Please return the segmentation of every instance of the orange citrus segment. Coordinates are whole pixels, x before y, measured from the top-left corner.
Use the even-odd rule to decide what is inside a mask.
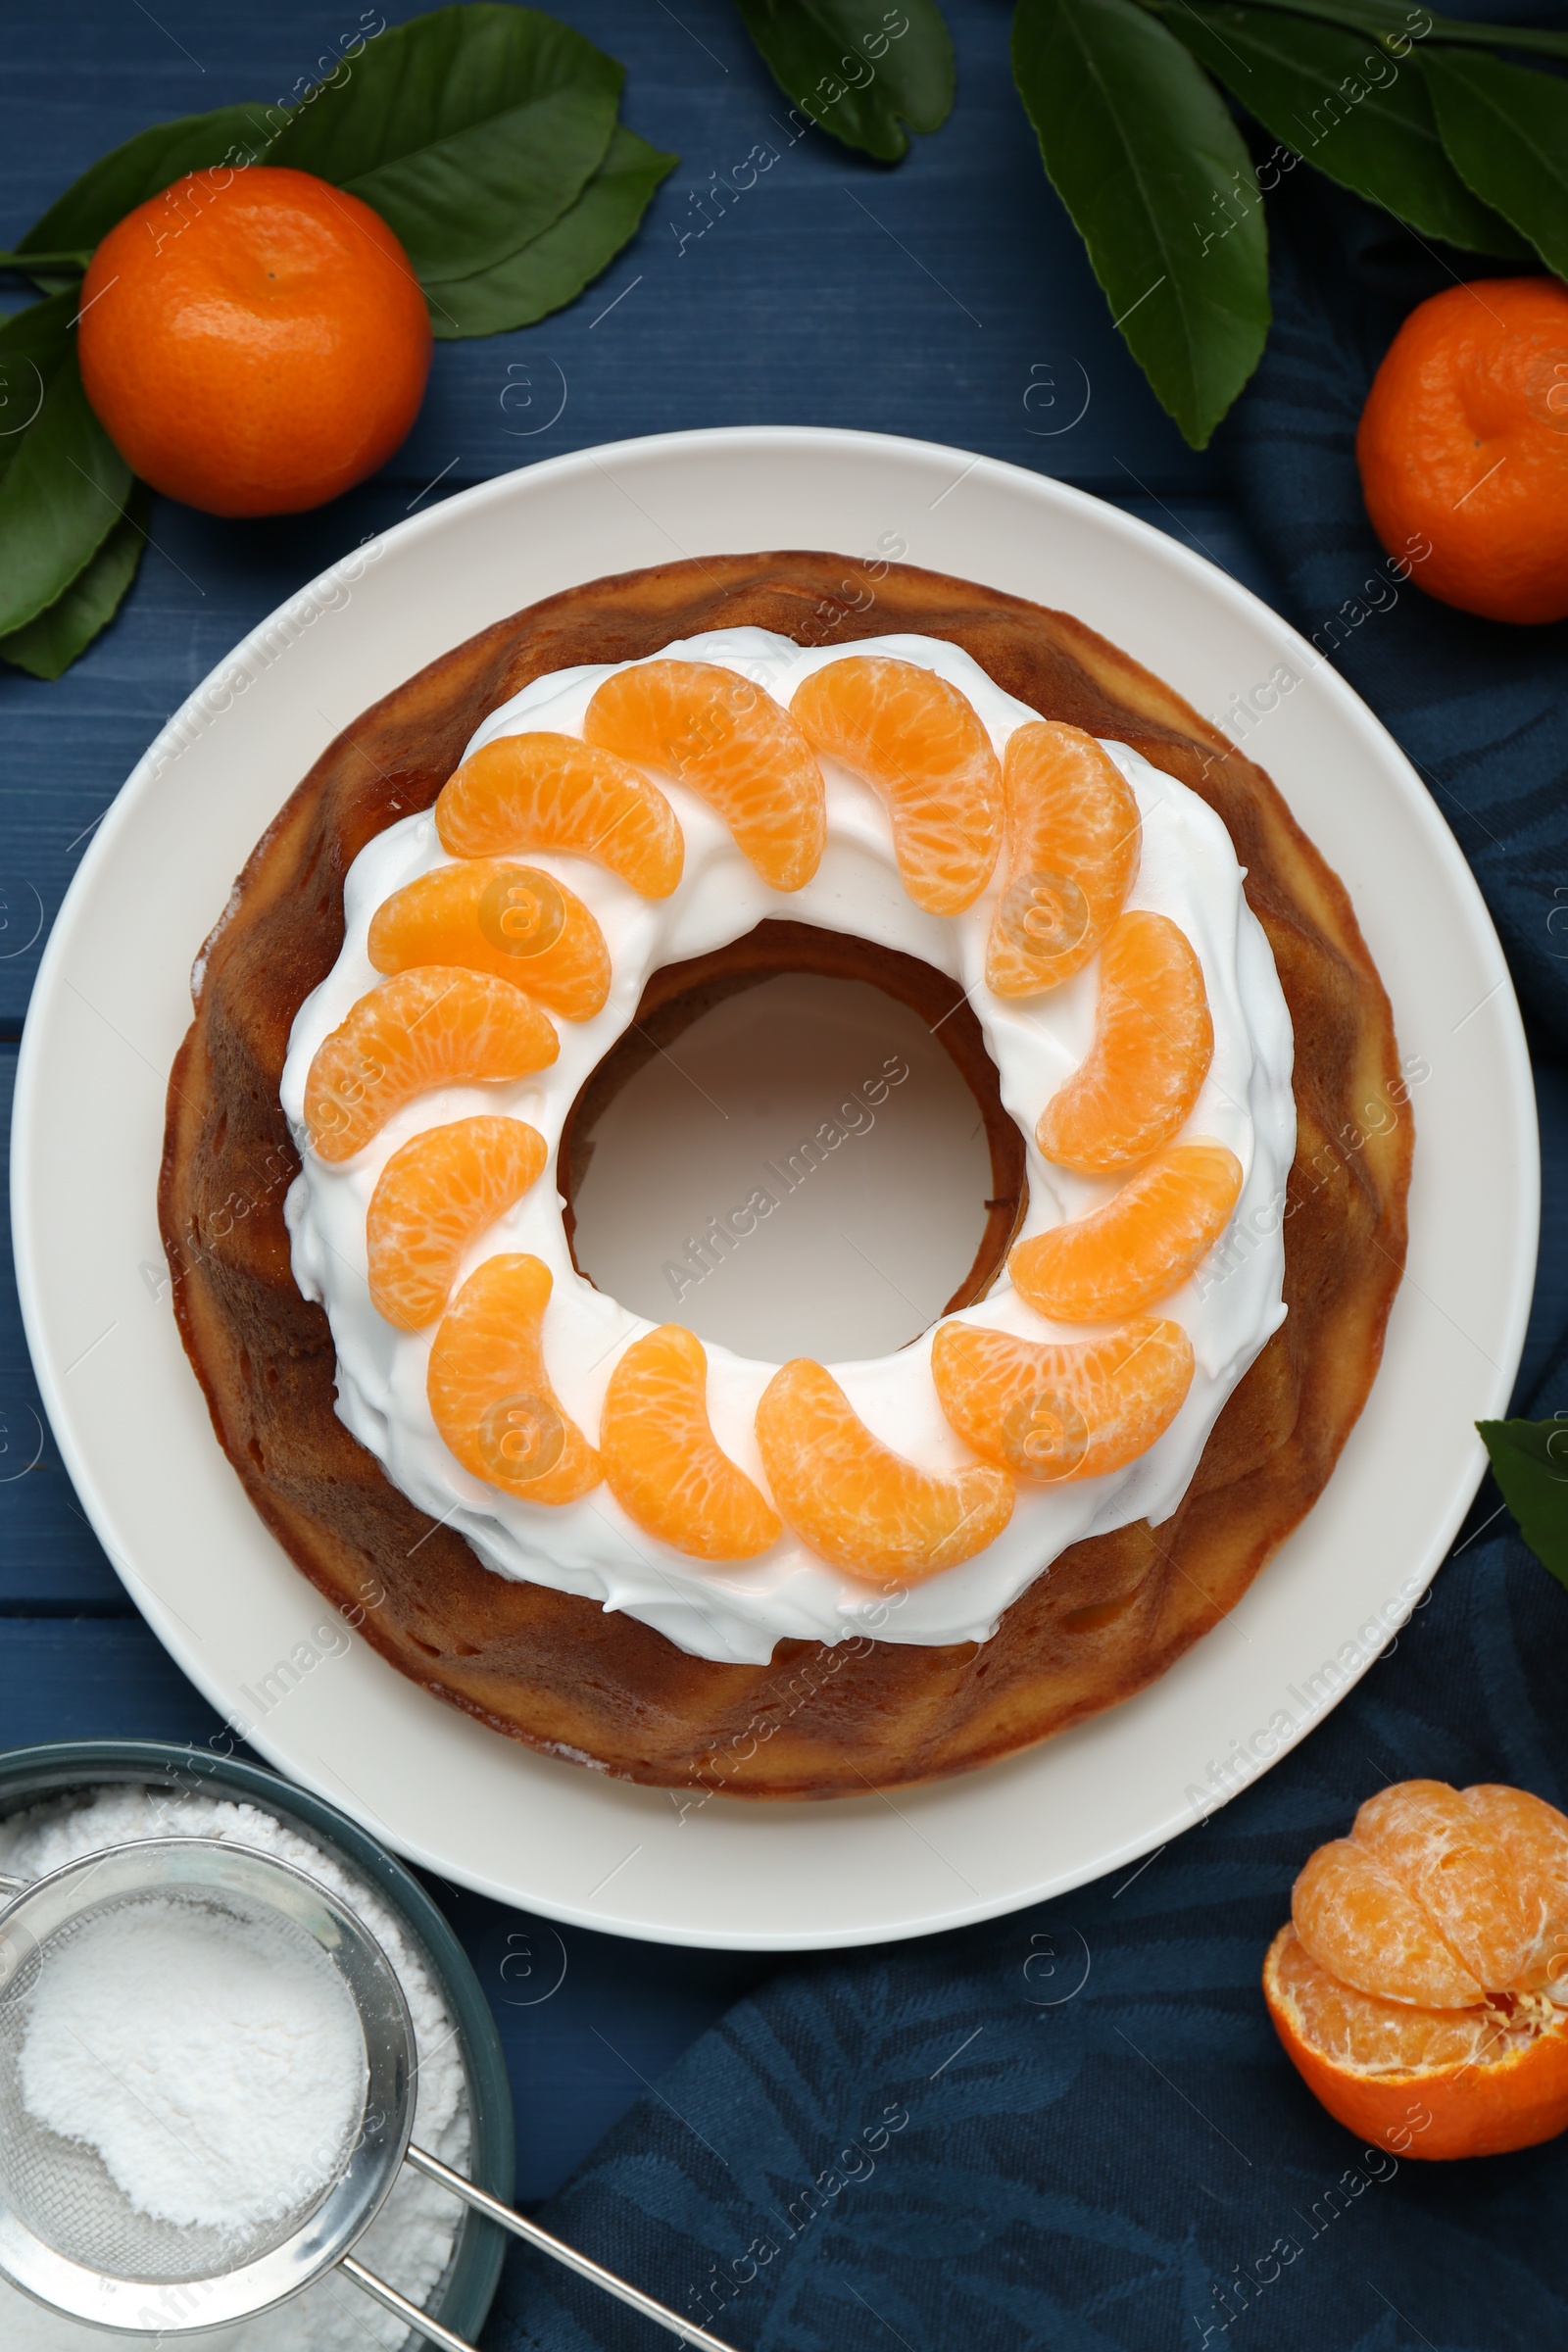
[[[1332,1840],[1313,1853],[1297,1880],[1292,1897],[1292,1918],[1301,1941],[1314,1958],[1344,1984],[1364,1991],[1432,2008],[1462,2008],[1482,2001],[1487,1987],[1461,1960],[1424,1907],[1378,1856],[1353,1838]]]
[[[525,1499],[558,1506],[577,1499],[601,1483],[600,1456],[562,1407],[550,1384],[542,1344],[542,1324],[553,1285],[550,1271],[537,1256],[501,1254],[484,1261],[467,1280],[437,1329],[427,1375],[427,1396],[438,1433],[452,1453],[476,1478]]]
[[[1410,1781],[1384,1790],[1361,1805],[1351,1829],[1351,1841],[1369,1851],[1403,1886],[1433,1922],[1448,1946],[1481,1986],[1491,1989],[1517,1984],[1536,1943],[1543,1917],[1539,1892],[1522,1885],[1509,1853],[1460,1792],[1438,1781]]]
[[[603,1407],[599,1444],[606,1482],[636,1525],[686,1554],[710,1561],[749,1558],[768,1549],[782,1534],[782,1524],[757,1486],[717,1446],[706,1411],[707,1356],[698,1338],[680,1325],[663,1325],[629,1346],[612,1372]]]
[[[1463,2008],[1435,2008],[1371,1994],[1344,1984],[1311,1956],[1293,1924],[1281,1931],[1272,1959],[1279,1990],[1291,2001],[1312,2045],[1339,2063],[1367,2073],[1405,2072],[1424,2067],[1480,2062],[1497,2038],[1497,2019],[1483,2003]]]
[[[1055,987],[1088,962],[1122,906],[1138,868],[1142,825],[1134,793],[1094,737],[1062,722],[1043,721],[1018,727],[1004,746],[1002,774],[1005,815],[1006,882],[991,922],[985,979],[995,995],[1023,998]]]
[[[796,891],[815,874],[825,843],[824,784],[811,750],[788,712],[759,686],[719,664],[658,660],[635,665],[605,680],[592,697],[583,725],[588,744],[672,775],[713,808],[728,824],[738,845],[765,881],[779,891]]]
[[[512,981],[562,1017],[576,1021],[592,1018],[607,1001],[612,968],[604,936],[594,915],[574,893],[538,868],[505,860],[475,859],[434,870],[398,891],[377,909],[368,930],[368,954],[374,968],[388,974],[418,964],[462,965]]]
[[[1101,960],[1101,991],[1094,1041],[1082,1065],[1048,1103],[1037,1125],[1037,1143],[1046,1158],[1084,1174],[1107,1173],[1147,1158],[1174,1138],[1194,1106],[1212,1059],[1213,1032],[1201,968],[1192,945],[1174,922],[1154,912],[1133,911],[1120,914],[1104,939]]]
[[[502,1083],[529,1075],[557,1059],[560,1044],[552,1024],[533,1003],[515,988],[485,974],[455,967],[421,966],[394,975],[358,1001],[343,1023],[322,1042],[309,1067],[304,1115],[313,1147],[322,1159],[345,1160],[371,1139],[402,1104],[431,1088],[462,1082]]]
[[[755,1427],[774,1500],[787,1525],[819,1556],[851,1575],[878,1582],[923,1577],[968,1559],[995,1540],[1011,1516],[1013,1480],[992,1467],[975,1467],[948,1477],[926,1473],[891,1450],[860,1422],[840,1386],[821,1365],[796,1358],[777,1371],[760,1401]]]
[[[1196,1141],[1170,1147],[1132,1177],[1101,1209],[1017,1245],[1008,1257],[1008,1273],[1021,1296],[1039,1314],[1066,1322],[1102,1322],[1137,1312],[1172,1293],[1191,1275],[1223,1234],[1240,1193],[1243,1169],[1233,1152],[1217,1143]]]
[[[939,915],[955,915],[971,905],[989,880],[997,859],[1002,830],[1002,772],[985,727],[964,694],[934,673],[910,662],[882,656],[851,656],[828,664],[801,683],[790,710],[816,753],[833,758],[875,789],[890,807],[896,858],[907,893],[916,904]]]
[[[1531,1793],[1499,1785],[1477,1785],[1462,1792],[1471,1810],[1502,1847],[1520,1884],[1538,1888],[1543,1914],[1537,1944],[1526,1971],[1526,1982],[1568,1984],[1568,1821],[1557,1810]]]
[[[1568,2127],[1568,2015],[1536,1996],[1460,2010],[1440,2011],[1385,1999],[1344,1986],[1310,1957],[1288,1923],[1275,1938],[1264,1964],[1263,1986],[1270,2015],[1289,2058],[1326,2110],[1366,2142],[1399,2157],[1445,2160],[1494,2154],[1538,2144]]]
[[[668,800],[649,778],[611,753],[559,733],[540,732],[501,738],[477,752],[451,776],[435,802],[435,824],[443,847],[454,857],[480,858],[531,850],[564,851],[595,858],[647,898],[666,898],[680,881],[684,856],[682,832]]]
[[[371,1300],[382,1317],[400,1329],[416,1331],[434,1320],[446,1303],[461,1257],[472,1241],[529,1190],[549,1156],[544,1138],[529,1124],[513,1118],[478,1116],[429,1129],[399,1149],[388,1161],[372,1194],[366,1224]]]
[[[978,1453],[1030,1481],[1074,1482],[1121,1468],[1148,1450],[1175,1417],[1191,1386],[1194,1370],[1193,1347],[1181,1324],[1143,1318],[1098,1340],[1080,1344],[1038,1345],[1005,1333],[956,1322],[940,1326],[932,1346],[932,1373],[942,1410],[954,1428]]]

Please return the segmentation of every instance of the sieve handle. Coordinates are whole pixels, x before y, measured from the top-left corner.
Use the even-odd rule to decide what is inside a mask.
[[[27,1889],[32,1882],[5,1874],[0,1874],[0,1898],[19,1895]],[[0,1909],[4,1909],[4,1901],[0,1899]]]
[[[377,2278],[350,2254],[340,2258],[337,2268],[384,2308],[444,2352],[476,2352],[473,2346]]]
[[[495,2198],[429,2154],[411,2143],[405,2156],[408,2164],[514,2235],[615,2297],[700,2352],[734,2352],[734,2348],[677,2314]],[[436,2335],[433,2340],[451,2346],[459,2341],[455,2337]],[[365,2285],[367,2278],[356,2265],[352,2274]]]

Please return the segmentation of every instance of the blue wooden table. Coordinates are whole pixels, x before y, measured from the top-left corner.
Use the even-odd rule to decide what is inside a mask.
[[[429,391],[414,434],[383,473],[352,496],[304,518],[235,524],[158,502],[141,575],[117,623],[61,682],[43,685],[0,664],[0,1083],[8,1110],[18,1044],[43,941],[93,829],[153,733],[222,654],[270,609],[367,534],[468,483],[590,444],[652,431],[736,422],[845,424],[953,443],[1060,477],[1167,528],[1270,597],[1272,584],[1228,497],[1219,461],[1187,451],[1114,335],[1075,233],[1049,187],[1007,74],[1005,0],[945,0],[958,54],[959,99],[949,126],[890,172],[812,133],[790,142],[786,106],[723,0],[560,0],[556,10],[627,65],[626,121],[680,159],[635,242],[574,307],[522,333],[438,346]],[[0,1746],[87,1735],[204,1740],[218,1720],[136,1616],[84,1517],[40,1413],[5,1250],[0,1281]],[[0,244],[11,245],[69,180],[102,151],[158,119],[290,91],[351,19],[297,0],[251,11],[192,0],[61,0],[48,12],[11,2],[0,111]],[[546,2195],[642,2088],[737,1994],[767,1972],[766,1957],[675,1951],[566,1930],[561,1989],[540,2000],[560,1966],[554,1929],[436,1884],[495,2004],[517,2094],[519,2196]],[[699,201],[762,140],[781,150],[779,162],[741,202]]]

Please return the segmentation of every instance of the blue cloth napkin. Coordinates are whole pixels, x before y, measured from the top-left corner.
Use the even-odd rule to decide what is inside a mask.
[[[1353,2138],[1317,2107],[1278,2048],[1258,1988],[1259,1967],[1303,1858],[1380,1786],[1409,1776],[1513,1782],[1568,1808],[1568,1597],[1508,1531],[1490,1482],[1437,1585],[1386,1654],[1313,1737],[1241,1796],[1145,1863],[1051,1905],[958,1935],[789,1968],[730,2012],[622,2122],[541,2219],[744,2352],[1172,2351],[1177,2347],[1533,2352],[1568,2339],[1568,2140],[1502,2159],[1432,2166]],[[1240,495],[1304,632],[1363,616],[1319,638],[1419,765],[1473,862],[1535,1026],[1548,1130],[1568,1152],[1560,1051],[1568,1034],[1568,747],[1563,628],[1515,632],[1447,612],[1392,578],[1362,514],[1351,447],[1370,370],[1410,304],[1452,278],[1423,247],[1319,182],[1273,208],[1275,328],[1261,371],[1228,431]],[[648,2324],[528,2255],[511,2263],[486,2341],[497,2352],[648,2351]],[[1520,1411],[1567,1405],[1568,1233],[1554,1193]]]

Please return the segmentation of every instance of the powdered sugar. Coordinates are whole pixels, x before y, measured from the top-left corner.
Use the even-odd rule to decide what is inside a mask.
[[[186,1899],[162,1896],[92,1918],[47,1962],[28,2010],[18,2069],[28,2114],[58,2134],[94,2148],[135,2211],[157,2220],[228,2230],[245,2238],[289,2215],[331,2179],[363,2109],[367,2074],[363,2038],[351,1998],[328,1962],[299,1936],[273,1932]]]
[[[357,1873],[303,1834],[252,1803],[117,1786],[71,1797],[0,1822],[0,1871],[39,1877],[78,1856],[136,1838],[181,1835],[222,1838],[270,1853],[305,1871],[348,1901],[386,1951],[400,1979],[413,2018],[419,2064],[415,2132],[418,2143],[461,2171],[470,2139],[466,2089],[453,2024],[426,1963],[396,1916]],[[192,1981],[203,2016],[181,1994],[178,2035],[220,2031],[226,2002],[249,2018],[250,2050],[213,2059],[206,2092],[188,2059],[175,2055],[159,2079],[182,2081],[193,2102],[215,2094],[198,2127],[225,2142],[220,2114],[242,2072],[250,2098],[285,2049],[289,2027],[275,1996],[256,1983],[242,1995],[231,1979],[245,1954],[208,1950],[212,1967]],[[412,2345],[416,2339],[347,2281],[329,2276],[290,2305],[242,2325],[180,2339],[197,2352],[351,2352]],[[73,2132],[83,2120],[117,2176],[146,2209],[182,2222],[217,2218],[213,2186],[133,2142],[125,2119],[107,2117],[100,2076],[90,2113],[74,2104],[79,2091],[56,2040],[54,2059],[40,2069],[39,2101],[62,2101],[44,2120]],[[425,2303],[448,2266],[462,2216],[456,2201],[406,2169],[381,2215],[358,2250],[368,2266],[416,2302]],[[151,1906],[139,1935],[93,1956],[90,2019],[95,2047],[117,2029],[111,2012],[142,2010],[169,1905]],[[115,2337],[45,2312],[0,2282],[0,2342],[7,2352],[101,2352]],[[279,2150],[302,2136],[279,2109],[270,2149],[246,2150],[246,2178],[252,2197],[277,2192]],[[63,1982],[59,1999],[74,2016],[89,1989]],[[340,2079],[318,2119],[330,2135],[329,2109],[345,2092]],[[178,1929],[189,1961],[189,1922]],[[97,1933],[89,1930],[76,1942],[84,1950]],[[220,2064],[227,2072],[224,2095],[219,2093]],[[40,2023],[35,2005],[28,2045]]]

